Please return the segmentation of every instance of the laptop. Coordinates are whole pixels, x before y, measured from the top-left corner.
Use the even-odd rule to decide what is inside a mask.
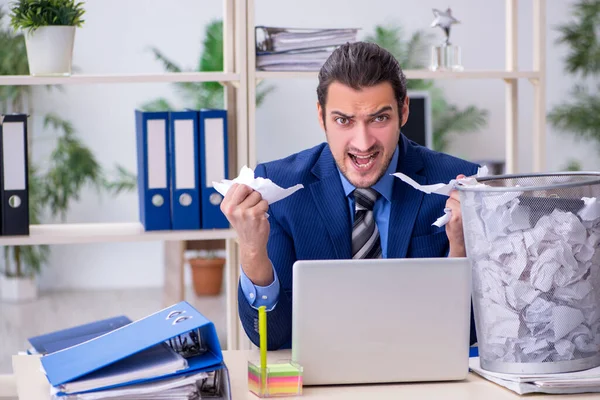
[[[466,379],[468,372],[471,300],[471,267],[467,258],[423,258],[417,259],[321,260],[300,260],[293,265],[292,359],[304,367],[303,385],[317,385],[399,382],[447,381]]]

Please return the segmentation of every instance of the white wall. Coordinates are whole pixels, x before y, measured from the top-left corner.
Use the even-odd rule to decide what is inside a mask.
[[[161,72],[161,67],[144,48],[156,45],[176,61],[188,67],[194,66],[199,55],[204,26],[212,19],[222,16],[222,5],[220,0],[127,0],[91,0],[86,3],[86,25],[77,32],[74,61],[81,73],[112,73]],[[145,101],[161,95],[179,99],[169,85],[113,85],[66,86],[63,94],[36,89],[36,107],[39,112],[54,111],[71,120],[86,143],[93,148],[102,164],[108,167],[120,163],[135,171],[135,147],[133,109]],[[52,247],[51,264],[45,268],[41,278],[41,288],[59,288],[82,287],[89,288],[154,286],[162,284],[162,243],[127,243]],[[448,1],[375,0],[367,2],[356,0],[256,0],[256,24],[313,27],[362,27],[361,38],[372,31],[375,24],[400,23],[408,34],[417,29],[431,30],[441,40],[441,30],[428,28],[433,18],[431,8],[447,8]],[[316,118],[316,79],[268,81],[278,86],[257,112],[257,141],[259,161],[274,160],[325,140]],[[470,69],[504,69],[504,0],[453,0],[451,4],[454,14],[462,23],[453,27],[451,39],[463,47],[463,64]],[[460,106],[475,104],[490,111],[489,126],[480,132],[461,136],[452,143],[450,153],[470,159],[502,159],[504,154],[504,86],[502,81],[443,81],[439,82],[450,101]],[[553,27],[565,21],[571,1],[547,0],[547,105],[549,109],[567,95],[575,81],[564,75],[562,58],[567,49],[553,45],[557,34]],[[91,189],[71,208],[67,222],[118,221],[135,221],[137,217],[137,198],[135,193],[100,199]],[[572,157],[579,159],[586,169],[600,169],[598,153],[594,147],[574,141],[574,136],[556,132],[548,125],[547,170],[558,170]],[[531,140],[533,100],[531,86],[527,80],[521,80],[519,88],[520,115],[519,166],[521,171],[531,170]],[[519,68],[530,69],[532,65],[532,0],[521,0],[519,4]],[[45,144],[35,154],[42,158]]]

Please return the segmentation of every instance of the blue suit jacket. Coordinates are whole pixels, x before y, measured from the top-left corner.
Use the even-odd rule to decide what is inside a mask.
[[[268,178],[281,187],[289,187],[299,183],[303,184],[304,188],[285,199],[271,205],[269,209],[270,233],[267,247],[269,257],[278,275],[281,287],[277,305],[268,314],[268,350],[290,347],[291,341],[292,317],[292,268],[295,261],[319,259],[351,259],[351,220],[347,201],[333,156],[327,144],[323,143],[317,146],[280,160],[258,165],[254,176]],[[394,183],[388,238],[388,258],[447,257],[449,245],[445,229],[432,226],[433,222],[442,215],[447,197],[438,195],[426,195],[397,179]],[[399,157],[396,171],[404,173],[421,184],[446,183],[460,174],[475,175],[479,166],[445,154],[435,152],[416,144],[401,136],[399,143]],[[238,303],[241,322],[250,340],[258,346],[258,313],[248,302],[239,286]],[[471,344],[476,341],[473,318],[471,314]]]

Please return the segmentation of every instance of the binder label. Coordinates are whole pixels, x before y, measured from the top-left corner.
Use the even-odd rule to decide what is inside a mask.
[[[148,158],[147,162],[148,176],[148,189],[167,188],[167,163],[166,140],[166,120],[147,120],[147,154]]]
[[[175,147],[174,151],[175,165],[175,189],[196,189],[196,172],[194,167],[194,153],[195,149],[194,142],[194,121],[190,119],[186,120],[174,120],[174,139]]]
[[[205,126],[205,156],[206,175],[205,177],[206,187],[213,187],[212,181],[218,182],[227,178],[225,175],[225,160],[224,156],[225,152],[224,145],[224,120],[221,118],[207,118],[204,120]]]
[[[20,122],[4,122],[3,127],[3,160],[4,180],[5,190],[26,190],[26,184],[25,145],[25,140],[24,123]]]

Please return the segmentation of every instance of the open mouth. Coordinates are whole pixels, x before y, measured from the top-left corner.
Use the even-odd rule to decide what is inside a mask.
[[[358,168],[362,169],[366,169],[370,167],[372,165],[379,154],[379,152],[375,152],[367,155],[358,155],[350,153],[348,153],[348,154],[354,165]]]

